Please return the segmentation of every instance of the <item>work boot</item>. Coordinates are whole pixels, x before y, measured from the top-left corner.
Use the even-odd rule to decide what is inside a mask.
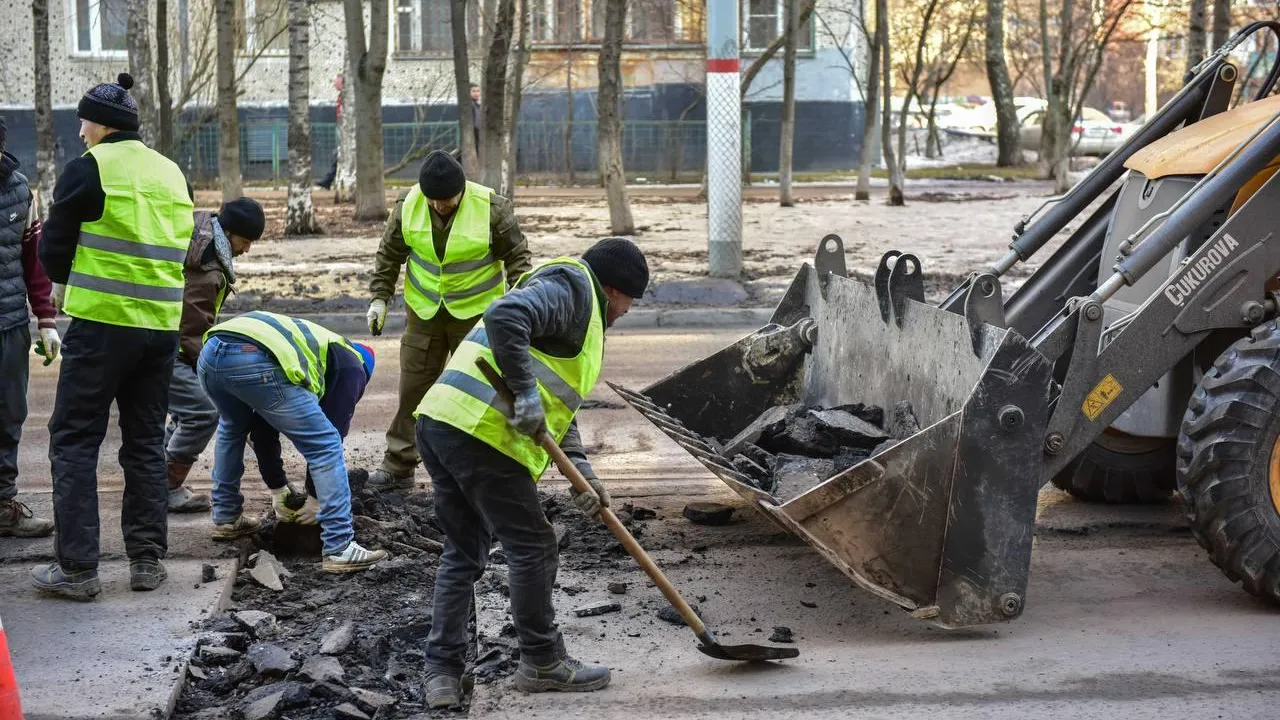
[[[364,548],[353,540],[342,553],[324,556],[322,564],[322,570],[331,573],[347,573],[363,571],[370,568],[380,561],[387,558],[389,554],[384,550],[371,551]]]
[[[169,513],[191,513],[208,511],[211,507],[209,497],[204,494],[199,494],[184,486],[168,491],[167,508]]]
[[[441,709],[456,709],[462,706],[462,692],[460,679],[443,673],[433,673],[428,675],[424,685],[424,695],[428,709],[436,710]]]
[[[611,677],[610,671],[607,667],[596,665],[588,665],[567,655],[549,666],[537,666],[521,658],[515,678],[515,686],[521,691],[531,693],[551,691],[580,692],[596,691],[604,688],[609,684]]]
[[[159,585],[167,579],[167,572],[160,560],[150,559],[142,559],[130,561],[130,588],[135,591],[148,591],[156,589]]]
[[[78,601],[90,601],[101,592],[101,586],[96,569],[72,572],[68,573],[62,569],[58,563],[54,562],[47,565],[37,566],[30,571],[32,585],[38,591],[55,596]]]
[[[370,474],[365,485],[366,489],[382,492],[412,490],[415,485],[413,473],[407,476],[396,476],[385,470],[379,469]]]
[[[31,510],[23,503],[16,500],[0,501],[0,537],[9,537],[36,538],[45,537],[51,534],[54,528],[54,522],[50,520],[35,518]]]
[[[212,534],[212,539],[216,541],[229,541],[252,535],[258,531],[261,523],[257,520],[241,514],[232,523],[215,524]]]

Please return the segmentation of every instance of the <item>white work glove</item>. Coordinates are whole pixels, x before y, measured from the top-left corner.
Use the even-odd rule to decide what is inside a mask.
[[[57,311],[62,311],[64,305],[66,288],[66,284],[52,283],[51,299]]]
[[[387,310],[387,303],[385,300],[373,299],[370,304],[366,316],[368,327],[372,335],[376,336],[380,336],[386,320]]]
[[[57,330],[53,328],[39,329],[40,339],[36,346],[37,353],[45,358],[43,365],[48,366],[60,355],[61,341]]]
[[[594,493],[580,493],[571,484],[571,497],[574,504],[579,510],[589,517],[597,517],[602,507],[610,507],[611,497],[601,481],[590,470],[588,472],[581,473],[590,485]]]
[[[293,523],[300,522],[299,516],[305,505],[305,494],[293,487],[290,482],[283,487],[271,490],[273,510],[278,521]]]
[[[535,382],[534,387],[515,396],[513,415],[510,420],[511,424],[518,430],[536,439],[546,428],[544,411]]]

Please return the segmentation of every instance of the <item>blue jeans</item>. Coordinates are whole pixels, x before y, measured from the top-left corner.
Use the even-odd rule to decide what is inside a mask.
[[[204,344],[198,363],[198,373],[202,386],[218,410],[219,418],[212,482],[213,521],[218,524],[232,523],[241,515],[243,503],[240,485],[244,470],[245,447],[255,413],[291,440],[307,462],[316,488],[323,550],[326,555],[339,554],[354,540],[350,494],[341,436],[323,413],[316,395],[290,382],[272,356],[254,345],[214,335]]]

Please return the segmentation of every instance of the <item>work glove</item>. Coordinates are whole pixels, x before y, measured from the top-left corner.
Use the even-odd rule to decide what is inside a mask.
[[[295,523],[302,522],[299,518],[301,511],[305,508],[306,498],[305,493],[299,491],[289,482],[283,487],[271,490],[272,498],[272,507],[278,521],[283,522]]]
[[[602,507],[609,507],[611,500],[609,493],[600,480],[595,476],[593,471],[588,467],[582,474],[590,485],[594,493],[580,493],[571,485],[571,499],[575,506],[588,517],[597,517]]]
[[[546,427],[544,410],[535,384],[532,388],[515,396],[513,415],[510,422],[519,431],[537,439]]]
[[[307,493],[302,508],[297,511],[297,522],[302,525],[314,525],[318,523],[318,514],[319,510],[318,499]]]
[[[61,341],[56,329],[50,328],[40,329],[40,337],[35,346],[35,353],[45,358],[43,365],[48,366],[55,360],[60,353]]]
[[[387,303],[385,300],[373,299],[370,304],[366,316],[368,327],[372,335],[376,336],[380,336],[386,319],[387,311]]]
[[[53,283],[51,293],[51,300],[54,305],[56,310],[62,311],[64,304],[66,288],[65,284]]]

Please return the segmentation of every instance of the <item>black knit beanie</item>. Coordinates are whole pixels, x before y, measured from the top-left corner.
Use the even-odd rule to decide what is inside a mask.
[[[231,201],[224,203],[217,214],[218,221],[225,233],[232,234],[254,241],[258,240],[263,234],[265,226],[265,216],[261,205],[252,198],[242,197]]]
[[[127,73],[120,73],[116,83],[99,84],[87,92],[80,100],[77,111],[78,117],[112,129],[126,131],[137,131],[139,127],[138,107],[133,97],[127,92],[134,84],[134,79]]]
[[[599,241],[583,254],[582,259],[591,269],[601,284],[612,287],[633,298],[639,299],[643,296],[649,280],[649,271],[646,260],[641,250],[630,240],[618,237],[610,237]]]
[[[434,150],[426,157],[420,170],[419,187],[427,199],[442,200],[451,198],[464,191],[466,184],[465,173],[461,164],[448,152],[441,150]]]

